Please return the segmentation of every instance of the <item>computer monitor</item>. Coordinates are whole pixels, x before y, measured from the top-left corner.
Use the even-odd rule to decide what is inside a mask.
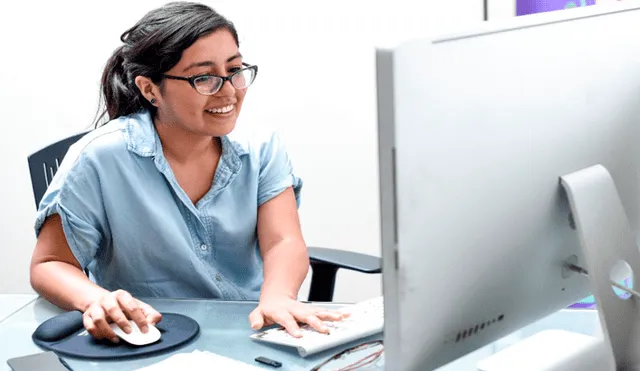
[[[516,18],[508,25],[483,24],[480,31],[443,38],[411,40],[391,47],[381,47],[376,51],[379,134],[379,162],[383,272],[383,291],[385,299],[385,355],[387,367],[394,370],[432,370],[591,295],[589,278],[564,270],[567,260],[584,264],[580,241],[572,225],[568,198],[560,183],[561,176],[601,163],[612,175],[634,232],[638,233],[640,184],[640,38],[635,31],[640,21],[640,7],[637,2],[623,2],[609,6],[603,5]]]

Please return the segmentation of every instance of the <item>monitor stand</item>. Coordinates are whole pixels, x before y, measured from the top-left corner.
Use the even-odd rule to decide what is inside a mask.
[[[592,291],[596,302],[606,348],[612,353],[614,370],[640,370],[640,299],[634,296],[624,299],[615,294],[611,282],[612,269],[621,262],[626,262],[632,271],[636,269],[632,282],[633,289],[639,287],[638,274],[640,270],[640,251],[613,179],[605,167],[596,165],[561,177],[561,182],[565,189],[569,200],[577,232],[579,236],[585,261],[582,266],[588,270]]]
[[[573,333],[546,331],[514,345],[512,350],[506,349],[479,363],[480,371],[500,371],[508,369],[499,367],[510,362],[511,369],[525,370],[522,366],[537,359],[554,359],[537,369],[549,371],[597,370],[587,360],[593,361],[592,354],[597,352],[605,363],[597,366],[599,371],[614,371],[640,370],[640,298],[633,296],[624,300],[614,292],[611,279],[612,269],[621,262],[626,262],[631,269],[636,269],[632,282],[634,289],[639,287],[638,275],[640,271],[640,252],[613,179],[607,169],[599,164],[561,177],[561,183],[568,197],[576,230],[580,240],[584,261],[578,263],[588,274],[594,298],[597,304],[603,338],[599,339]],[[567,264],[576,264],[568,259]]]

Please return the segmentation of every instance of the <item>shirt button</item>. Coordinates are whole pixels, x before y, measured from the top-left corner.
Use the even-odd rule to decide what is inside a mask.
[[[216,280],[218,281],[222,281],[222,276],[221,278],[220,274],[216,274]]]
[[[205,244],[202,244],[200,247],[200,248],[202,251],[206,251],[208,248],[209,247]]]

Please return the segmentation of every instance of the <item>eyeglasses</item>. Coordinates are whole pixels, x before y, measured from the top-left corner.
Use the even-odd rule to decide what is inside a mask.
[[[230,82],[235,89],[245,89],[253,83],[256,77],[258,69],[257,65],[250,65],[243,63],[245,67],[228,76],[219,76],[211,74],[203,74],[187,77],[175,76],[163,74],[162,77],[169,79],[188,81],[193,88],[199,93],[203,95],[212,95],[218,92],[226,81]]]
[[[322,363],[312,368],[310,371],[348,371],[357,370],[376,362],[382,355],[384,350],[383,341],[380,340],[360,344],[336,354]]]

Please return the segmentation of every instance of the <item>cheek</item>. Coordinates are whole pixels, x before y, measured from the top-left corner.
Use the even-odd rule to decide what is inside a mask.
[[[237,90],[236,93],[236,98],[237,104],[236,104],[239,110],[241,108],[244,98],[246,94],[246,89],[244,90]]]
[[[206,98],[198,94],[197,96],[187,93],[182,94],[177,94],[172,98],[171,104],[173,107],[173,111],[182,116],[192,116],[190,117],[201,115],[206,105]]]

